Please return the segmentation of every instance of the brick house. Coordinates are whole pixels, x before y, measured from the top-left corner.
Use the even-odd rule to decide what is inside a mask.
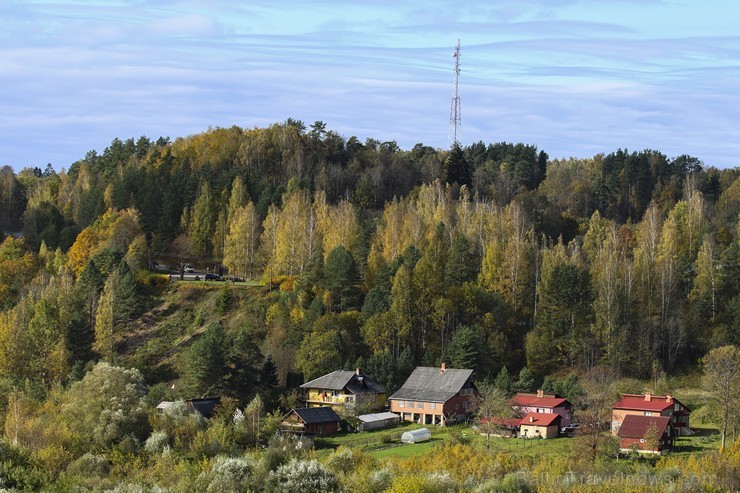
[[[471,416],[475,409],[479,393],[472,381],[473,370],[467,369],[448,369],[444,362],[440,367],[417,367],[408,378],[401,388],[390,397],[390,412],[398,413],[403,421],[410,421],[425,424],[444,425],[449,422],[461,420]]]
[[[342,415],[353,415],[382,410],[385,408],[387,397],[386,390],[362,372],[360,368],[354,371],[338,370],[310,381],[300,386],[306,392],[305,401],[307,407],[318,407],[329,406]]]
[[[630,415],[647,416],[662,416],[670,418],[670,423],[677,436],[695,434],[689,427],[689,419],[691,410],[669,394],[665,396],[654,396],[649,391],[644,394],[623,394],[621,399],[612,405],[612,417],[611,428],[612,434],[617,435],[620,428],[626,416]]]
[[[511,404],[520,415],[525,415],[529,413],[550,414],[558,414],[560,417],[560,426],[568,426],[572,420],[572,404],[566,399],[554,394],[546,393],[542,390],[538,390],[537,393],[518,393],[512,397]]]
[[[635,450],[641,453],[652,454],[660,454],[671,449],[674,439],[672,428],[669,416],[651,416],[635,415],[634,414],[625,416],[617,434],[619,438],[619,444],[620,452],[626,453]],[[651,431],[655,434],[651,437]]]

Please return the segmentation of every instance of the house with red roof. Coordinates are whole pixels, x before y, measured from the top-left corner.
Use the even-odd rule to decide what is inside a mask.
[[[558,437],[561,424],[561,416],[556,413],[541,413],[529,412],[519,423],[519,438],[554,438]]]
[[[630,414],[625,416],[617,433],[619,440],[620,452],[628,453],[634,450],[640,453],[653,454],[660,454],[671,449],[675,437],[672,432],[671,419],[669,416],[647,416]]]
[[[664,396],[654,396],[649,391],[644,394],[623,394],[621,399],[612,405],[612,417],[611,428],[612,434],[617,435],[626,416],[632,415],[643,416],[659,416],[668,417],[675,436],[695,434],[689,427],[689,419],[691,410],[686,406],[669,394]]]
[[[554,394],[546,393],[542,390],[538,390],[537,393],[518,393],[512,397],[511,403],[519,415],[525,415],[529,413],[552,414],[556,414],[560,416],[560,422],[561,426],[566,426],[570,424],[572,419],[572,404],[566,399]]]

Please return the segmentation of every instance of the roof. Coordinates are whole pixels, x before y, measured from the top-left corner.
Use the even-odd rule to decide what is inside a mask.
[[[558,397],[538,397],[537,394],[517,393],[512,399],[512,403],[517,406],[526,407],[554,408],[563,406],[567,403],[570,404],[567,399]]]
[[[366,414],[358,416],[358,419],[365,423],[381,421],[389,420],[391,419],[395,420],[399,420],[400,416],[394,413],[390,412],[383,412],[381,413]]]
[[[389,399],[444,403],[459,392],[466,384],[472,375],[473,370],[467,369],[443,369],[436,367],[417,367],[408,378],[400,389],[392,395]]]
[[[356,371],[338,370],[317,378],[301,385],[300,388],[311,389],[340,390],[345,389],[353,394],[369,394],[386,393],[384,389],[374,381],[361,372],[359,375]]]
[[[652,395],[649,401],[645,399],[646,396],[642,394],[623,394],[621,399],[616,402],[612,405],[612,409],[623,409],[645,411],[661,412],[672,407],[677,403],[690,412],[687,407],[671,396],[658,396]]]
[[[204,417],[209,418],[213,415],[215,407],[220,403],[220,397],[210,397],[206,398],[202,398],[188,399],[184,402],[193,410],[199,413]]]
[[[303,422],[307,424],[334,422],[340,421],[339,417],[331,407],[324,406],[326,407],[304,408],[293,408],[290,413],[295,412]]]
[[[220,402],[220,397],[208,397],[204,398],[187,399],[177,402],[183,402],[188,409],[199,413],[208,419],[213,415],[215,408]],[[156,408],[162,411],[164,411],[175,405],[175,402],[169,401],[163,401],[158,404]]]
[[[547,427],[557,425],[560,419],[560,415],[555,413],[538,413],[530,412],[520,420],[519,425],[538,426],[542,426]]]
[[[655,426],[662,436],[670,422],[670,417],[664,416],[653,416],[631,415],[626,415],[618,432],[619,438],[644,438],[651,425]]]

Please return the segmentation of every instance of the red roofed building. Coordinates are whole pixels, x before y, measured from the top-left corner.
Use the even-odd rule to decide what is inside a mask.
[[[620,452],[629,452],[633,450],[644,453],[659,454],[672,448],[674,437],[672,431],[671,418],[667,416],[656,416],[626,415],[618,432]],[[650,437],[652,428],[654,434]]]
[[[521,416],[530,413],[557,414],[561,417],[561,426],[566,426],[571,423],[572,415],[572,405],[567,399],[560,397],[555,394],[550,394],[546,393],[542,390],[538,390],[537,393],[518,393],[512,397],[511,401],[512,405]]]
[[[694,433],[689,427],[689,417],[691,410],[669,394],[665,396],[655,396],[648,392],[644,394],[623,394],[621,399],[612,405],[612,419],[611,428],[612,434],[617,435],[620,428],[626,416],[630,415],[645,416],[661,416],[670,418],[670,423],[674,430],[676,435],[690,435]]]
[[[555,438],[558,436],[561,423],[561,415],[554,413],[537,413],[531,412],[521,419],[519,426],[519,438]]]

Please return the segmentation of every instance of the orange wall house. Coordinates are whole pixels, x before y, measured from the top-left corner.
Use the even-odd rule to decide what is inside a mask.
[[[399,390],[390,397],[390,411],[400,415],[402,420],[427,424],[444,425],[452,421],[463,419],[473,413],[478,393],[472,381],[472,370],[464,369],[447,369],[444,362],[440,368],[432,367],[417,367]]]

